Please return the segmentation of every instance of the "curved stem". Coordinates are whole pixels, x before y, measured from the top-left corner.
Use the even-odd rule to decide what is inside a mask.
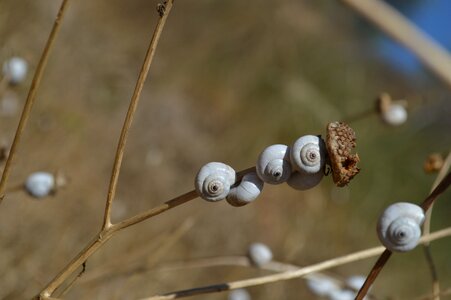
[[[63,269],[35,298],[38,299],[43,299],[47,297],[51,297],[55,290],[93,254],[109,240],[114,235],[118,232],[133,225],[135,225],[171,209],[195,199],[198,197],[197,192],[193,190],[172,199],[156,207],[119,222],[101,230],[82,251],[79,252],[76,257],[69,262]],[[241,179],[245,174],[254,170],[256,168],[252,167],[237,173],[237,181]]]
[[[378,275],[388,261],[392,253],[387,248],[377,261],[371,270],[363,286],[362,286],[355,299],[358,300],[362,300],[365,296],[371,286],[376,279]],[[438,196],[444,192],[448,188],[451,183],[451,173],[448,173],[447,175],[432,192],[421,204],[420,208],[421,206],[426,213]]]
[[[160,14],[160,18],[155,29],[146,54],[145,59],[138,77],[134,91],[130,101],[129,107],[124,122],[121,132],[117,148],[108,191],[102,228],[105,229],[111,226],[111,211],[112,203],[114,199],[117,187],[118,180],[128,135],[144,84],[146,79],[158,45],[162,32],[170,11],[172,8],[174,0],[169,0],[164,5],[165,8],[161,11],[159,10]]]
[[[429,243],[423,245],[424,254],[430,270],[432,281],[432,292],[434,300],[440,300],[440,286],[438,278],[438,274],[434,262],[431,250]],[[451,151],[445,160],[443,165],[438,174],[433,184],[431,192],[436,188],[439,183],[444,177],[449,170],[451,163]],[[423,224],[423,234],[430,234],[430,225],[432,216],[433,204],[426,214],[425,222]]]
[[[319,263],[293,270],[286,271],[281,273],[264,276],[242,280],[206,286],[163,294],[141,299],[142,300],[163,300],[174,299],[204,294],[224,291],[241,288],[261,285],[280,281],[293,279],[303,277],[309,274],[314,273],[349,263],[373,257],[383,253],[385,248],[383,246],[379,246],[328,260]],[[449,227],[420,238],[420,244],[421,244],[446,237],[451,236],[451,227]]]
[[[5,187],[10,174],[13,160],[15,156],[24,130],[27,124],[31,110],[35,101],[37,92],[39,86],[45,69],[47,65],[49,55],[54,43],[62,22],[64,14],[68,5],[69,0],[63,0],[49,36],[35,72],[27,98],[24,106],[14,138],[0,181],[0,205],[4,198]]]

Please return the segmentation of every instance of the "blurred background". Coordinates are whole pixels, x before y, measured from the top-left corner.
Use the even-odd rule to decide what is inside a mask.
[[[417,62],[415,58],[336,0],[237,1],[181,0],[176,2],[165,29],[141,99],[127,145],[117,196],[113,209],[113,220],[120,220],[193,189],[194,176],[202,165],[210,161],[222,161],[240,170],[254,165],[260,150],[274,143],[290,144],[301,135],[324,134],[327,123],[338,120],[349,120],[357,135],[357,151],[361,159],[361,173],[345,188],[336,188],[329,175],[318,186],[306,192],[294,191],[286,185],[266,186],[256,202],[238,209],[225,203],[212,204],[198,199],[120,233],[88,260],[85,274],[66,295],[66,299],[134,299],[159,293],[257,276],[270,273],[243,267],[221,267],[165,271],[158,269],[172,262],[219,256],[244,255],[252,242],[263,242],[271,248],[276,260],[302,266],[378,245],[375,227],[379,213],[390,203],[400,201],[421,202],[428,194],[436,175],[424,173],[423,163],[431,152],[448,153],[451,143],[451,108],[449,90]],[[22,191],[10,192],[0,208],[0,299],[27,299],[38,293],[49,280],[93,238],[100,228],[108,184],[119,133],[145,52],[157,20],[156,1],[80,1],[71,2],[51,56],[10,180],[10,187],[20,185],[31,172],[62,170],[71,181],[53,197],[35,200]],[[33,74],[60,4],[53,0],[1,0],[0,5],[0,61],[5,61],[13,55],[27,59],[30,71],[25,82],[7,90],[18,97],[0,116],[0,142],[6,145],[11,143]],[[430,293],[430,276],[421,247],[407,254],[394,256],[377,280],[373,290],[378,299],[410,299]],[[451,47],[449,0],[389,1],[447,47]],[[376,96],[386,91],[396,99],[406,99],[409,104],[407,123],[396,127],[386,126],[375,113],[359,120],[352,117],[374,108]],[[303,278],[248,289],[254,299],[319,299],[307,287]],[[432,249],[442,286],[451,287],[450,238],[432,243]],[[433,213],[432,231],[449,225],[450,196],[448,192],[439,199]],[[353,275],[367,275],[376,258],[332,269],[329,273],[341,278]],[[197,299],[227,299],[227,292],[193,297]]]

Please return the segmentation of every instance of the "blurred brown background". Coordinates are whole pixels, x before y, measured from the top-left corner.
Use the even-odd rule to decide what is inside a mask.
[[[87,262],[86,277],[113,262],[119,263],[107,276],[95,281],[80,280],[65,297],[69,299],[134,299],[158,293],[256,276],[266,272],[238,267],[222,267],[171,272],[149,271],[121,273],[133,260],[141,264],[151,259],[155,268],[166,263],[203,257],[244,254],[249,244],[258,241],[271,247],[277,260],[300,265],[306,265],[377,245],[375,226],[379,212],[388,204],[397,201],[420,202],[428,193],[435,176],[423,173],[422,163],[431,152],[447,153],[451,144],[451,110],[448,91],[431,75],[407,78],[378,57],[374,44],[378,33],[337,1],[242,1],[178,0],[170,16],[145,87],[128,143],[113,212],[115,221],[154,206],[193,188],[193,179],[200,166],[210,161],[224,161],[238,170],[254,165],[259,152],[268,145],[278,143],[290,144],[303,134],[324,134],[327,122],[344,119],[372,108],[377,95],[384,90],[397,98],[406,98],[410,104],[408,123],[396,128],[385,126],[376,115],[351,123],[357,134],[362,171],[347,188],[337,189],[327,176],[319,186],[306,192],[294,191],[286,185],[266,186],[256,203],[235,209],[226,203],[211,204],[198,199],[118,234]],[[129,100],[157,18],[156,1],[80,1],[71,3],[50,59],[26,133],[15,163],[9,186],[20,184],[32,172],[62,170],[70,176],[70,185],[53,197],[35,201],[23,192],[10,193],[0,208],[0,299],[26,299],[36,294],[99,231],[116,144]],[[16,54],[27,59],[31,71],[26,82],[16,88],[22,106],[35,68],[60,3],[54,0],[0,0],[0,60]],[[381,299],[410,299],[430,292],[430,277],[421,249],[406,254],[394,256],[377,281],[373,291]],[[302,278],[248,289],[255,299],[316,299],[307,288]],[[433,243],[432,249],[443,286],[451,279],[450,239]],[[437,202],[432,223],[433,230],[449,226],[450,192]],[[332,273],[341,276],[367,274],[375,259],[371,259],[334,269]],[[19,113],[0,119],[0,141],[11,142],[19,118]],[[165,240],[184,228],[187,220],[195,223],[171,244]],[[197,299],[227,299],[227,293],[193,297]],[[168,246],[155,258],[162,245]]]

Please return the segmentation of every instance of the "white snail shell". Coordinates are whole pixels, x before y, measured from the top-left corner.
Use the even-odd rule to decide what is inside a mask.
[[[295,170],[306,173],[316,173],[323,169],[325,162],[325,143],[320,137],[312,135],[305,135],[296,140],[291,149],[290,154],[290,158],[293,166]]]
[[[366,277],[361,275],[353,275],[355,276],[351,276],[346,279],[346,285],[350,288],[356,291],[359,291],[364,284],[366,280]]]
[[[213,202],[225,199],[229,192],[231,187],[235,182],[236,178],[236,174],[234,169],[227,165],[223,163],[217,162],[210,162],[202,167],[196,175],[195,184],[196,191],[198,192],[199,196],[205,200]]]
[[[339,289],[335,290],[332,290],[328,295],[328,299],[331,300],[354,300],[356,296],[356,292],[353,291],[348,289]]]
[[[22,58],[18,57],[12,57],[12,58],[5,62],[4,61],[3,68],[3,75],[8,77],[11,83],[13,84],[17,84],[23,81],[25,78],[27,74],[28,66],[27,62]]]
[[[255,172],[251,172],[244,175],[239,185],[231,188],[229,193],[227,196],[227,202],[233,206],[242,206],[247,204],[253,201],[258,197],[262,190],[265,183],[259,178]]]
[[[255,243],[251,244],[248,250],[248,256],[252,264],[259,267],[268,263],[272,260],[273,256],[271,249],[266,245],[262,243]]]
[[[53,174],[45,172],[35,172],[28,177],[25,182],[25,188],[28,193],[32,196],[38,198],[42,198],[49,195],[50,193],[54,191],[55,187],[55,178]]]
[[[416,247],[419,241],[421,234],[421,226],[425,218],[423,209],[415,204],[403,202],[399,202],[391,205],[383,212],[378,221],[377,230],[380,241],[386,248],[392,251],[401,252],[409,251]]]
[[[322,180],[323,176],[323,172],[321,171],[320,171],[316,173],[307,173],[299,172],[295,171],[297,172],[293,172],[287,182],[288,185],[293,188],[299,190],[306,190],[311,188],[317,185]]]
[[[382,112],[382,117],[383,121],[389,125],[396,126],[402,125],[402,124],[406,122],[408,114],[406,109],[403,105],[394,103],[393,103],[385,110],[387,111]]]
[[[341,288],[337,281],[330,277],[325,275],[321,275],[313,273],[306,277],[307,281],[306,280],[307,285],[311,292],[318,296],[323,296],[321,297],[327,296],[334,290],[340,290]]]
[[[232,290],[229,294],[228,299],[229,300],[251,300],[251,297],[249,293],[248,293],[246,289],[241,288],[241,289]]]
[[[256,170],[259,177],[265,182],[272,184],[280,184],[286,181],[290,176],[292,171],[290,162],[289,157],[289,151],[288,146],[280,144],[276,144],[270,146],[263,150],[258,159],[256,166]]]

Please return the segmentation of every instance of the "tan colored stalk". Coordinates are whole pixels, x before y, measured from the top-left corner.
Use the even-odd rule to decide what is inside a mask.
[[[14,139],[11,146],[0,181],[0,205],[5,196],[5,188],[10,174],[13,161],[16,154],[24,130],[27,124],[33,105],[35,102],[37,92],[45,69],[47,65],[48,59],[50,52],[53,47],[55,40],[60,28],[66,9],[67,9],[69,0],[63,0],[49,36],[37,66],[28,94],[24,107],[22,111],[18,126],[15,133]]]
[[[451,87],[451,59],[447,50],[440,45],[401,14],[384,1],[378,0],[340,0],[359,14],[364,17],[385,33],[404,46],[417,56],[422,63],[433,73],[439,77],[450,89]]]
[[[121,167],[129,130],[133,121],[134,114],[138,104],[142,90],[155,54],[156,49],[168,16],[173,4],[174,0],[170,0],[166,3],[161,5],[159,8],[160,18],[155,29],[142,66],[128,109],[121,132],[117,148],[109,185],[102,229],[108,229],[111,225],[111,211],[112,203],[114,199]]]
[[[100,232],[94,237],[82,251],[64,267],[62,271],[51,280],[35,299],[44,299],[52,296],[56,289],[62,285],[68,277],[76,271],[93,254],[101,247],[115,234],[121,230],[144,221],[187,202],[196,199],[198,196],[197,191],[193,190],[170,200],[154,208],[148,210],[126,219],[118,223],[113,224],[106,228],[102,228]],[[241,180],[242,176],[256,169],[252,167],[237,173],[237,181]]]
[[[356,296],[355,300],[362,300],[365,296],[373,283],[391,256],[392,252],[386,248],[385,250],[376,262],[369,274],[364,284]],[[451,173],[448,173],[447,175],[438,185],[426,199],[421,203],[420,207],[426,212],[429,210],[432,205],[439,195],[443,193],[451,184]]]
[[[309,274],[314,273],[332,268],[349,263],[373,257],[381,254],[386,249],[382,246],[379,246],[328,260],[302,268],[286,271],[281,273],[225,283],[212,285],[173,292],[162,295],[158,295],[141,299],[142,300],[164,300],[188,297],[203,294],[225,291],[235,289],[261,285],[280,281],[293,279],[303,277]],[[420,239],[420,244],[422,244],[446,237],[451,236],[451,227],[449,227],[435,232]]]
[[[440,300],[440,286],[438,278],[438,274],[435,266],[430,247],[429,243],[425,243],[423,246],[424,254],[430,270],[432,281],[432,288],[433,300]],[[448,172],[451,164],[451,151],[445,160],[443,165],[440,170],[432,186],[431,193],[433,189],[435,189],[440,182],[445,176]],[[430,234],[430,226],[432,214],[433,206],[427,211],[425,221],[423,225],[423,234]]]

